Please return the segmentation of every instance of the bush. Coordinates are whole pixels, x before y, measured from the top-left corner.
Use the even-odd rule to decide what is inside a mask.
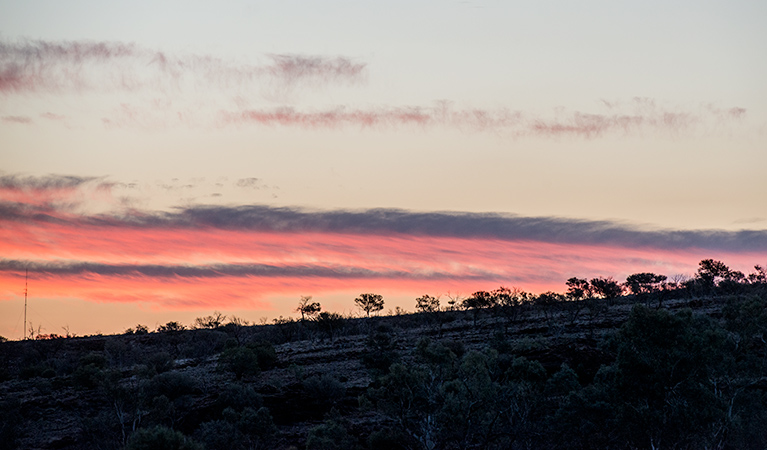
[[[207,329],[195,330],[190,340],[182,345],[180,349],[181,356],[185,358],[204,358],[222,351],[228,338],[225,332]]]
[[[247,407],[252,407],[259,408],[262,404],[262,397],[250,386],[237,383],[233,383],[227,385],[220,394],[217,400],[217,404],[222,410],[226,408],[232,408],[237,411],[240,411]]]
[[[367,338],[366,345],[366,349],[361,358],[363,365],[375,375],[384,374],[388,371],[389,367],[399,359],[396,350],[396,344],[389,333],[382,331],[378,331]]]
[[[163,333],[170,333],[182,331],[186,329],[185,325],[175,321],[171,321],[163,325],[158,326],[157,331]]]
[[[258,358],[253,350],[247,347],[236,347],[228,349],[221,353],[219,360],[219,367],[220,367],[235,374],[236,379],[241,379],[244,375],[255,376],[260,373]]]
[[[77,368],[72,375],[73,384],[77,387],[88,389],[95,388],[104,377],[103,370],[94,364],[88,364],[86,365],[82,365]]]
[[[346,393],[346,389],[343,384],[334,377],[328,374],[324,374],[320,376],[313,376],[307,379],[302,383],[307,396],[313,400],[320,408],[327,410],[340,401]]]
[[[257,358],[259,368],[262,370],[268,370],[275,367],[278,359],[276,352],[272,344],[267,341],[258,341],[258,342],[246,344],[246,347],[253,351]]]
[[[238,431],[235,425],[225,420],[215,420],[202,423],[194,435],[196,439],[204,445],[206,450],[231,450],[239,447],[240,436],[238,436]]]
[[[192,377],[186,374],[173,371],[159,374],[152,378],[149,385],[149,389],[150,397],[165,395],[171,400],[175,400],[185,395],[193,394],[197,389],[197,383]]]
[[[316,319],[316,324],[320,331],[324,334],[332,341],[337,334],[345,325],[345,320],[342,315],[337,313],[325,312],[321,312]]]
[[[172,369],[174,365],[174,361],[171,355],[168,352],[162,351],[151,354],[147,359],[147,364],[150,369],[157,373],[161,373],[166,372]]]
[[[20,432],[19,428],[21,415],[19,410],[20,406],[18,401],[0,400],[0,450],[12,450],[17,449],[18,438],[20,437]]]
[[[339,414],[335,410],[328,416],[330,416],[323,424],[311,429],[306,442],[307,449],[314,450],[346,450],[357,449],[358,447],[354,438],[348,434],[346,428],[342,422]]]
[[[131,436],[124,450],[204,450],[204,447],[182,433],[163,426],[154,426],[156,427],[145,429],[139,429]]]

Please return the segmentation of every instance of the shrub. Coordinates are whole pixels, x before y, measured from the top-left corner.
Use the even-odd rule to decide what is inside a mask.
[[[328,409],[339,402],[346,393],[346,389],[343,384],[334,377],[328,374],[324,374],[320,376],[313,376],[308,378],[302,383],[307,396],[313,400],[320,408]]]
[[[194,435],[196,439],[204,445],[206,450],[229,450],[239,448],[238,442],[242,439],[238,435],[238,431],[235,425],[225,420],[214,420],[202,423]]]
[[[226,386],[220,394],[216,403],[222,410],[226,408],[232,408],[239,411],[247,407],[252,407],[259,408],[262,404],[262,398],[252,387],[238,383],[231,383]]]
[[[88,389],[95,388],[104,377],[103,369],[99,368],[96,364],[92,364],[82,365],[77,368],[72,375],[73,384],[77,387]]]
[[[149,384],[149,389],[150,397],[165,395],[171,400],[175,400],[185,395],[193,394],[197,389],[197,382],[189,375],[175,371],[159,374],[152,378]]]
[[[253,351],[257,358],[259,367],[262,370],[268,370],[274,368],[277,362],[277,354],[272,344],[267,341],[259,341],[257,342],[247,344],[246,347]]]
[[[148,327],[145,325],[139,324],[134,328],[128,328],[124,333],[124,334],[131,335],[141,335],[148,334],[149,332]]]
[[[332,340],[336,335],[345,325],[345,320],[342,315],[337,313],[325,312],[321,312],[316,319],[316,323],[320,331]]]
[[[18,439],[20,436],[19,426],[21,421],[20,417],[19,404],[18,400],[0,400],[0,450],[12,450],[17,449]]]
[[[182,324],[175,321],[171,321],[163,325],[158,326],[157,331],[162,333],[166,333],[177,332],[185,330],[187,328]]]
[[[156,426],[152,428],[139,429],[131,436],[124,450],[202,450],[205,448],[182,433],[163,426]]]
[[[238,426],[241,432],[248,436],[250,440],[257,444],[260,441],[268,441],[276,434],[277,430],[272,417],[269,411],[266,407],[262,407],[256,410],[249,407],[245,407],[239,417]]]
[[[329,414],[329,418],[321,425],[315,427],[310,430],[306,443],[307,449],[316,450],[339,450],[356,449],[358,447],[354,438],[348,434],[346,428],[342,422],[339,414],[335,410]]]
[[[362,355],[361,360],[364,366],[376,374],[382,374],[386,373],[391,365],[399,359],[396,350],[396,344],[389,333],[378,331],[367,338],[366,345],[366,350]]]
[[[237,380],[240,380],[244,375],[253,376],[260,374],[258,358],[253,350],[247,347],[233,347],[222,352],[219,358],[219,367],[234,373]]]
[[[204,358],[219,352],[224,348],[227,340],[227,335],[223,332],[214,330],[205,329],[195,331],[191,339],[180,347],[180,353],[182,357],[191,358]]]
[[[162,351],[160,352],[152,353],[148,358],[146,362],[150,369],[157,373],[161,373],[166,372],[172,369],[174,365],[174,360],[168,352]]]

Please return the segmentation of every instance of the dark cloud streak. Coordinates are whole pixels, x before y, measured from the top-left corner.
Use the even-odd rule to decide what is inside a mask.
[[[98,179],[97,177],[87,177],[60,175],[34,176],[22,176],[15,174],[11,175],[0,175],[0,189],[16,191],[33,190],[73,189]]]
[[[0,272],[23,273],[27,270],[31,273],[52,276],[89,275],[114,276],[140,276],[156,278],[210,278],[233,277],[275,277],[306,278],[310,277],[340,279],[409,279],[432,280],[461,278],[462,279],[486,279],[490,274],[477,271],[466,273],[411,272],[400,270],[386,270],[380,271],[359,267],[339,266],[302,265],[237,264],[189,265],[125,264],[111,264],[88,262],[46,262],[0,259]]]
[[[705,249],[744,252],[767,252],[767,230],[668,230],[646,229],[610,221],[594,221],[552,217],[523,217],[511,214],[448,212],[417,212],[395,209],[348,210],[317,211],[304,209],[261,205],[229,206],[193,206],[166,212],[132,211],[122,214],[80,216],[69,215],[47,208],[4,202],[0,206],[0,220],[28,222],[53,223],[92,227],[117,227],[145,229],[214,229],[265,232],[301,233],[306,232],[372,235],[407,235],[423,237],[442,237],[468,239],[495,239],[511,241],[532,241],[568,244],[600,245],[635,248],[678,249]]]

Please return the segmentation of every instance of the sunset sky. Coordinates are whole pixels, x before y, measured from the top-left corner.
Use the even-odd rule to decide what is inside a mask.
[[[716,258],[747,274],[767,256],[767,1],[521,2],[477,1],[337,2],[333,1],[205,2],[0,1],[0,336],[22,338],[25,270],[29,271],[29,319],[45,333],[117,333],[141,323],[153,328],[172,319],[186,324],[215,310],[256,322],[291,315],[301,295],[312,295],[326,310],[353,313],[353,298],[366,291],[383,294],[387,309],[399,306],[411,311],[419,295],[452,296],[509,285],[534,292],[564,290],[567,277],[612,276],[621,281],[636,271],[691,276],[702,258]]]

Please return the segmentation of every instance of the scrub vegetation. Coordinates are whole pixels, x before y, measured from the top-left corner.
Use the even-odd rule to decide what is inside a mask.
[[[397,310],[380,316],[385,299],[377,294],[362,294],[353,301],[365,316],[349,317],[326,311],[309,296],[298,300],[298,318],[279,318],[268,324],[257,325],[216,312],[188,326],[172,321],[152,331],[140,324],[115,336],[64,337],[38,334],[34,340],[0,342],[0,448],[113,449],[522,449],[767,449],[767,273],[758,265],[750,275],[734,271],[718,260],[703,260],[694,277],[670,279],[658,273],[636,273],[621,283],[611,278],[567,279],[564,293],[546,292],[537,295],[506,287],[447,300],[427,294],[414,299],[415,314]]]

